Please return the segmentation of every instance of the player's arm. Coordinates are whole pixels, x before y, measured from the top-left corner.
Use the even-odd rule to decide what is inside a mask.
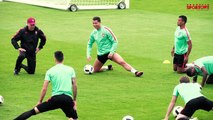
[[[11,42],[15,49],[19,49],[17,50],[25,52],[26,50],[20,47],[18,43],[19,40],[21,40],[22,29],[20,29],[13,37],[11,40]]]
[[[93,43],[95,42],[94,38],[95,37],[91,34],[87,44],[87,60],[90,61],[91,59],[91,54]]]
[[[113,32],[109,29],[108,30],[108,34],[107,34],[109,39],[112,43],[112,48],[110,50],[110,55],[109,53],[108,58],[110,58],[111,59],[116,50],[118,45],[118,41],[116,37]]]
[[[188,57],[190,54],[192,47],[192,43],[190,35],[187,29],[186,32],[185,36],[184,36],[187,42],[188,46],[188,50],[185,57],[184,62],[187,62],[188,61]]]
[[[171,55],[173,58],[174,54],[174,47],[173,45],[171,52]]]
[[[76,78],[72,78],[72,83],[73,97],[74,105],[74,109],[77,109],[77,101],[76,103],[77,95],[77,89]]]
[[[46,37],[43,32],[44,31],[39,30],[38,32],[40,40],[39,46],[36,50],[36,53],[40,51],[46,43]]]
[[[177,96],[173,96],[167,110],[164,120],[168,120],[169,118],[169,116],[175,105],[177,98]]]
[[[188,45],[188,50],[186,56],[185,61],[188,61],[188,57],[191,52],[192,47],[192,43],[190,39],[189,40],[187,43]]]
[[[40,98],[38,104],[41,104],[46,94],[49,82],[48,80],[45,80],[40,94]]]
[[[193,83],[196,83],[197,81],[197,75],[193,77]]]
[[[201,70],[203,74],[203,76],[201,85],[203,88],[207,79],[208,74],[205,67],[203,66],[201,69]]]

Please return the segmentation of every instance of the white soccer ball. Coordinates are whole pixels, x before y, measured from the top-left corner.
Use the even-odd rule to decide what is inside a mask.
[[[183,107],[181,106],[175,106],[172,112],[173,116],[176,117],[177,117],[178,113],[179,115],[180,113],[183,109]]]
[[[134,120],[134,118],[132,116],[128,115],[126,116],[124,116],[122,120]]]
[[[84,68],[84,73],[87,74],[92,74],[94,69],[92,65],[85,65]]]
[[[4,99],[3,96],[0,95],[0,105],[4,103]]]

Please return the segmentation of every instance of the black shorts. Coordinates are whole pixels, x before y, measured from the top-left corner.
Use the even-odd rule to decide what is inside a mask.
[[[186,64],[185,62],[184,64],[184,58],[186,57],[186,53],[181,55],[179,55],[175,53],[174,56],[173,60],[173,64],[175,64],[179,67],[184,68]]]
[[[213,74],[209,75],[207,79],[206,84],[213,84]]]
[[[107,63],[106,62],[109,58],[108,57],[109,53],[108,53],[101,55],[97,55],[98,60],[103,64]]]
[[[208,111],[212,110],[213,106],[213,101],[211,101],[202,96],[203,97],[200,97],[193,99],[188,102],[187,103],[184,108],[181,112],[181,114],[186,115],[184,116],[191,117],[193,115],[196,110],[201,109],[207,111]]]
[[[58,109],[58,108],[62,109],[62,110],[68,118],[78,119],[76,118],[78,118],[76,110],[74,110],[73,105],[74,107],[74,103],[71,97],[67,95],[61,94],[63,95],[56,95],[52,97],[45,102],[44,102],[36,107],[38,108],[38,109],[40,113],[45,112],[51,110]]]

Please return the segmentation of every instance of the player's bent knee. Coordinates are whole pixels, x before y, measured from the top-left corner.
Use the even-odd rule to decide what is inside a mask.
[[[38,114],[40,112],[37,107],[34,107],[35,113]]]

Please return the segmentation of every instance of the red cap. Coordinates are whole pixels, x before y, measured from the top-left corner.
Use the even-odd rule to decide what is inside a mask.
[[[33,25],[35,24],[35,18],[30,17],[29,19],[28,17],[27,23]]]

